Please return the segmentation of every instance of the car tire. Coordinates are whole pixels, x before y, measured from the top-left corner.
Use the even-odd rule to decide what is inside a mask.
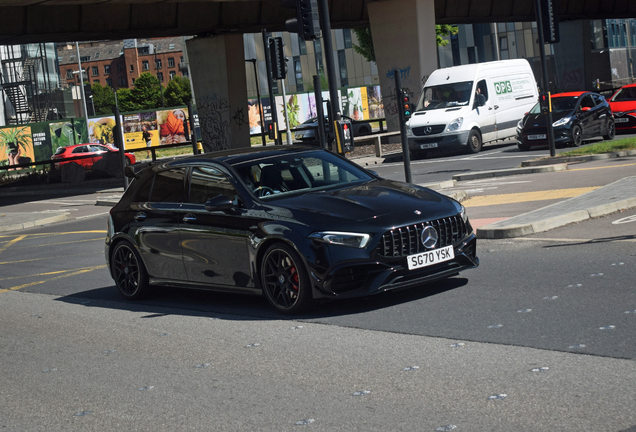
[[[279,312],[283,314],[297,314],[309,308],[312,303],[312,293],[308,273],[300,256],[289,246],[283,243],[277,243],[270,246],[263,255],[260,271],[260,279],[264,295],[272,306]]]
[[[368,128],[364,127],[363,127],[358,130],[358,134],[356,135],[361,136],[370,134],[370,130]]]
[[[472,129],[468,137],[467,146],[467,153],[472,154],[479,153],[482,147],[482,142],[480,133],[476,129]]]
[[[574,147],[579,147],[582,143],[583,141],[582,130],[581,126],[577,124],[572,127],[572,138],[571,145]]]
[[[615,127],[615,123],[613,119],[610,118],[607,124],[606,130],[606,134],[604,135],[603,136],[604,140],[613,140],[615,136],[616,131]]]
[[[118,289],[121,295],[128,300],[138,300],[142,298],[147,294],[148,288],[148,275],[140,256],[132,244],[126,241],[122,241],[115,246],[111,255],[111,273]]]
[[[518,144],[518,147],[520,151],[529,151],[531,147],[531,146],[523,144]]]

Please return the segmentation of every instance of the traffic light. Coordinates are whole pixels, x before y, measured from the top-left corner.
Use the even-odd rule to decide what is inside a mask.
[[[403,119],[405,122],[409,120],[412,114],[412,106],[408,92],[408,90],[402,89],[401,92],[400,100],[402,115],[403,115]]]
[[[342,155],[350,152],[354,150],[354,145],[352,128],[352,124],[350,120],[343,119],[334,122],[336,131],[336,138],[337,152]]]
[[[285,27],[288,32],[298,33],[302,40],[306,41],[311,40],[316,40],[321,37],[318,0],[283,0],[283,6],[291,8],[295,8],[297,13],[297,17],[286,20]]]
[[[276,140],[276,131],[275,124],[272,122],[267,125],[268,131],[268,135],[269,139],[274,140]]]
[[[539,100],[541,111],[544,114],[548,114],[546,113],[551,112],[551,104],[550,93],[548,92],[541,92],[539,96]]]
[[[283,43],[282,37],[278,37],[269,39],[269,45],[270,57],[272,68],[272,78],[277,80],[280,79],[285,79],[287,67],[286,63],[286,59],[284,54]]]

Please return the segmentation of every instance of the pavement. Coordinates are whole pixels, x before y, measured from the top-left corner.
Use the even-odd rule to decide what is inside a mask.
[[[590,192],[523,214],[477,228],[477,237],[484,239],[496,239],[521,237],[593,218],[636,207],[636,175],[619,180]],[[614,158],[636,158],[636,150],[631,150],[608,154],[568,158],[561,161],[557,158],[524,162],[520,168],[491,171],[484,171],[455,175],[446,182],[420,184],[462,201],[469,195],[461,189],[461,181],[567,170],[569,163]],[[112,207],[119,199],[123,192],[123,187],[117,187],[115,180],[99,184],[76,186],[64,186],[60,191],[60,185],[47,185],[34,187],[12,188],[0,190],[0,197],[38,195],[42,194],[43,189],[51,189],[52,195],[56,193],[68,196],[91,193],[95,196],[95,206]],[[38,212],[4,211],[0,208],[0,233],[14,231],[87,217],[61,210],[42,211]],[[401,154],[387,154],[380,158],[373,156],[366,156],[353,159],[359,165],[372,170],[374,166],[401,160]]]

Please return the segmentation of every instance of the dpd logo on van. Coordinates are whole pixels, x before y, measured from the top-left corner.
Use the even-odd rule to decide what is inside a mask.
[[[510,81],[503,81],[501,82],[495,83],[495,88],[496,94],[501,94],[510,93],[513,91],[512,86]]]

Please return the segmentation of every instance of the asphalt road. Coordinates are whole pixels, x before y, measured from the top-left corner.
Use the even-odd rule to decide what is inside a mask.
[[[263,298],[164,288],[146,302],[126,302],[119,297],[103,262],[105,211],[73,200],[38,203],[42,206],[75,207],[83,219],[0,235],[0,382],[0,428],[7,431],[198,430],[351,430],[636,431],[636,342],[636,292],[633,288],[636,259],[636,209],[518,239],[478,241],[480,267],[443,282],[410,290],[321,305],[305,316],[286,318],[274,313]],[[635,172],[633,157],[607,164],[586,163],[580,171],[523,176],[462,185],[472,192],[466,203],[471,220],[505,217],[551,202],[547,200],[508,202],[506,196],[595,186]]]

